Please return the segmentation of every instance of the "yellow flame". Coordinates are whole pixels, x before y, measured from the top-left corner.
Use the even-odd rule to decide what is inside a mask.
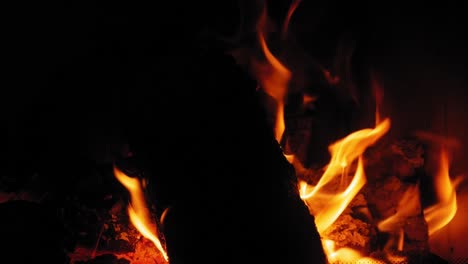
[[[362,155],[367,148],[372,145],[386,133],[387,133],[390,128],[390,119],[387,118],[379,124],[374,129],[364,129],[357,131],[338,141],[331,145],[330,144],[329,150],[331,154],[331,160],[324,173],[315,187],[309,192],[303,192],[300,196],[304,199],[309,199],[315,195],[328,183],[338,175],[341,175],[343,168],[350,164],[361,155]]]
[[[299,184],[299,190],[300,196],[314,213],[315,217],[315,222],[319,233],[324,232],[341,214],[366,183],[366,179],[364,171],[363,161],[361,157],[367,147],[373,144],[389,130],[390,126],[390,120],[386,119],[373,129],[363,129],[355,132],[331,145],[329,149],[332,156],[331,160],[325,171],[316,186],[311,186],[302,181]],[[324,190],[325,185],[335,178],[340,175],[347,174],[346,168],[359,158],[358,165],[355,173],[350,183],[344,191],[336,193],[330,193]],[[314,206],[316,200],[325,201],[326,205]]]
[[[351,182],[348,186],[345,191],[334,195],[330,200],[325,210],[322,210],[317,213],[315,220],[318,231],[320,233],[324,232],[327,228],[335,222],[335,221],[342,213],[364,185],[365,185],[366,181],[364,171],[362,158],[360,158],[358,163],[358,167],[353,178]]]
[[[335,242],[331,240],[327,239],[323,239],[322,244],[327,257],[329,263],[343,263],[366,264],[370,263],[375,264],[385,264],[385,262],[374,258],[368,257],[363,256],[360,252],[354,249],[347,247],[340,248],[336,249],[335,246]]]
[[[128,212],[130,220],[137,230],[146,238],[153,242],[156,247],[161,253],[166,261],[168,261],[168,256],[157,234],[157,225],[152,222],[148,208],[146,202],[143,191],[143,185],[141,181],[137,178],[133,178],[128,176],[120,170],[114,165],[114,175],[119,182],[129,191],[131,198],[130,204],[128,207]]]
[[[424,216],[428,225],[429,235],[431,235],[445,226],[453,219],[457,211],[457,202],[455,188],[457,181],[452,182],[449,175],[449,161],[447,152],[444,148],[440,154],[439,162],[440,162],[438,171],[434,179],[435,190],[438,201],[435,205],[429,207],[424,210]]]

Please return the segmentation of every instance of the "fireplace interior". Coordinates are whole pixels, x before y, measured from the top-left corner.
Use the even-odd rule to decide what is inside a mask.
[[[324,263],[328,253],[322,244],[309,205],[302,201],[298,187],[302,181],[316,185],[331,157],[328,146],[358,130],[376,126],[376,107],[381,118],[391,118],[390,131],[365,151],[367,183],[327,233],[339,245],[351,246],[384,263],[403,261],[407,263],[468,263],[467,223],[468,186],[465,181],[468,164],[465,159],[468,142],[467,71],[466,8],[452,3],[340,3],[336,1],[266,1],[268,44],[271,51],[291,72],[285,112],[285,130],[282,140],[275,140],[271,110],[276,108],[273,96],[258,89],[260,74],[249,59],[265,56],[257,42],[258,20],[262,13],[262,1],[233,0],[215,4],[189,2],[141,4],[89,2],[10,4],[6,37],[9,72],[5,81],[1,115],[6,146],[2,152],[2,171],[0,175],[0,263],[32,263],[41,260],[47,263],[167,263],[161,251],[132,224],[126,209],[133,196],[115,177],[115,166],[132,178],[141,180],[151,219],[160,227],[158,235],[169,255],[170,264],[189,263]],[[423,210],[436,203],[436,189],[431,181],[441,145],[449,150],[451,180],[456,179],[456,215],[445,225],[430,236]],[[392,236],[399,232],[381,232],[362,209],[381,220],[396,210],[406,190],[418,185],[420,196],[418,215],[405,222],[402,238]],[[402,248],[393,249],[393,258],[379,258],[379,254],[392,239],[401,240]],[[296,5],[289,23],[286,40],[280,38],[281,28],[291,6]],[[301,167],[291,165],[283,154],[294,154]]]

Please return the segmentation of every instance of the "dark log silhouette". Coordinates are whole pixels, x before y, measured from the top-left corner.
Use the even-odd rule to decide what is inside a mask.
[[[127,127],[136,158],[143,160],[142,165],[150,175],[149,188],[157,207],[171,207],[163,224],[171,263],[325,263],[325,257],[314,221],[298,194],[294,169],[286,160],[279,145],[275,140],[255,89],[256,85],[235,63],[233,59],[219,52],[211,51],[191,60],[193,55],[184,54],[168,57],[167,66],[173,61],[179,62],[179,71],[169,70],[155,75],[154,97],[143,97],[153,102],[150,109],[134,109],[129,119],[136,123]]]

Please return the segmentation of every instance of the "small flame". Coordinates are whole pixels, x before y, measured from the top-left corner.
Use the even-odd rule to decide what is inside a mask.
[[[460,177],[452,182],[449,175],[449,161],[447,152],[444,148],[440,154],[439,162],[440,162],[438,171],[434,179],[435,190],[438,201],[438,203],[425,209],[424,212],[424,216],[428,225],[429,235],[431,235],[445,226],[453,219],[457,211],[457,203],[455,187],[458,184]]]
[[[117,179],[129,192],[131,197],[131,201],[128,207],[128,212],[130,220],[137,230],[146,238],[153,242],[156,247],[161,253],[166,261],[168,261],[168,257],[167,253],[158,237],[157,232],[157,225],[152,222],[148,208],[145,199],[143,191],[143,183],[137,178],[133,178],[128,176],[120,170],[114,165],[114,175]]]
[[[381,122],[381,110],[383,103],[384,91],[382,83],[377,79],[376,73],[373,72],[371,75],[371,86],[373,94],[373,96],[375,100],[375,123],[378,124]]]
[[[285,38],[287,37],[289,25],[293,14],[301,2],[301,0],[294,0],[291,4],[289,10],[288,10],[286,18],[283,25],[282,33],[282,37]]]
[[[385,232],[394,232],[399,230],[402,226],[407,218],[411,216],[417,215],[420,211],[420,206],[419,197],[420,199],[419,185],[417,184],[408,188],[403,195],[396,209],[396,213],[382,221],[378,223],[377,227],[380,231]]]
[[[399,235],[397,248],[399,251],[403,251],[404,247],[404,230],[405,229],[401,228],[400,229]]]

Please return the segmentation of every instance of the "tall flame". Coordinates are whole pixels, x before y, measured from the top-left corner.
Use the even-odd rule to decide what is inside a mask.
[[[453,219],[457,211],[457,204],[455,186],[458,181],[452,182],[449,175],[449,161],[447,152],[444,148],[440,154],[438,171],[434,179],[434,184],[438,202],[434,205],[429,207],[424,210],[424,216],[428,225],[429,235],[431,235],[445,226]]]
[[[258,39],[264,55],[269,65],[263,65],[265,72],[262,74],[258,74],[258,78],[262,88],[267,94],[274,98],[277,105],[275,122],[274,127],[275,137],[278,142],[280,142],[285,129],[284,114],[284,104],[288,88],[288,84],[291,78],[291,71],[285,66],[273,55],[268,46],[265,39],[264,31],[267,19],[266,8],[264,8],[257,25]]]
[[[158,237],[157,233],[157,225],[151,220],[150,213],[147,206],[143,191],[143,186],[141,181],[137,178],[133,178],[128,176],[120,170],[114,165],[114,175],[119,182],[129,191],[131,198],[130,203],[128,207],[128,213],[130,220],[137,230],[146,238],[153,242],[156,247],[161,253],[166,261],[168,261],[168,257],[167,253]]]

